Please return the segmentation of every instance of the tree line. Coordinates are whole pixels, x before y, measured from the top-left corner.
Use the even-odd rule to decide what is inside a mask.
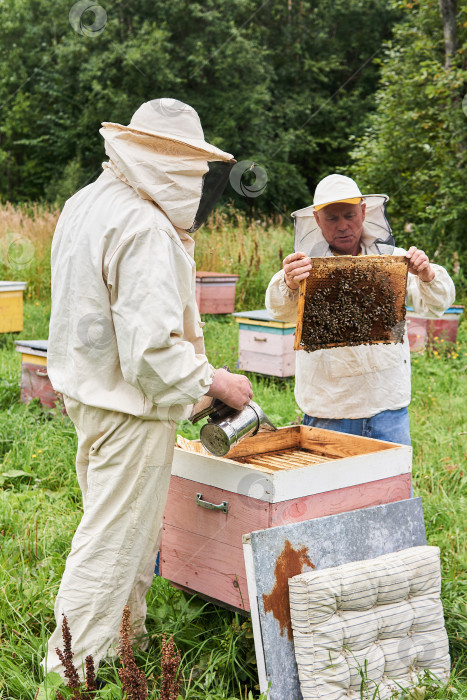
[[[15,202],[36,200],[60,202],[98,175],[105,153],[98,129],[103,120],[127,124],[136,108],[145,100],[166,96],[189,103],[199,112],[207,139],[243,160],[258,162],[267,173],[267,186],[260,197],[246,199],[230,189],[229,194],[235,206],[256,212],[285,213],[309,204],[317,181],[331,172],[353,173],[368,191],[385,191],[392,197],[390,211],[399,233],[427,239],[433,255],[439,242],[464,265],[463,222],[465,218],[463,188],[467,107],[464,100],[466,71],[466,9],[449,0],[207,0],[202,3],[185,0],[95,0],[54,0],[12,0],[0,4],[0,199]]]

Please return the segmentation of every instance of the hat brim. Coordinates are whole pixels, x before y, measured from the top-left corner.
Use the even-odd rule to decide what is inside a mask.
[[[135,128],[136,127],[122,125],[118,123],[106,122],[102,122],[102,128],[114,128],[132,134],[152,137],[170,142],[188,146],[209,157],[224,161],[231,161],[235,160],[232,154],[225,152],[213,145],[201,139],[192,139],[188,138],[182,139],[174,136],[148,130]]]
[[[389,196],[384,194],[362,194],[362,198],[369,209],[383,205],[389,200]],[[314,204],[296,211],[291,213],[291,216],[295,218],[305,216],[311,216],[316,209]],[[333,199],[328,202],[320,203],[318,210],[329,204],[348,201],[349,200],[337,200]]]

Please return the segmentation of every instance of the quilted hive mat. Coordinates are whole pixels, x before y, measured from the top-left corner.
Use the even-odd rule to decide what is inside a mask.
[[[439,548],[429,546],[418,546],[366,560],[301,574],[289,580],[290,607],[296,659],[301,690],[304,700],[319,699],[333,700],[371,698],[378,688],[377,697],[383,700],[391,698],[395,690],[416,685],[426,669],[443,681],[449,680],[450,660],[440,595],[441,582]]]

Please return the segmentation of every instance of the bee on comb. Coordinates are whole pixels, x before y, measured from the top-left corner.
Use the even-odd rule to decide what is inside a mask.
[[[340,346],[365,344],[402,342],[404,336],[406,307],[405,302],[408,262],[404,256],[341,256],[325,258],[311,258],[312,269],[308,278],[301,281],[295,340],[295,348],[310,351]]]

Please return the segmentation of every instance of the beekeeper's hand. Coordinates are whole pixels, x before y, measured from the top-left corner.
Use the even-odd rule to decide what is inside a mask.
[[[288,287],[294,290],[299,288],[299,284],[301,280],[307,278],[309,275],[312,267],[310,258],[306,256],[304,252],[298,252],[288,255],[283,261],[283,267],[285,275],[285,281]]]
[[[217,369],[215,371],[212,383],[207,395],[214,397],[236,410],[240,410],[247,406],[253,397],[253,392],[251,382],[246,376],[238,374],[231,373],[224,369]]]
[[[409,259],[409,272],[416,275],[424,282],[431,282],[435,276],[435,272],[431,266],[428,257],[423,250],[418,249],[414,246],[411,246],[405,256]]]

